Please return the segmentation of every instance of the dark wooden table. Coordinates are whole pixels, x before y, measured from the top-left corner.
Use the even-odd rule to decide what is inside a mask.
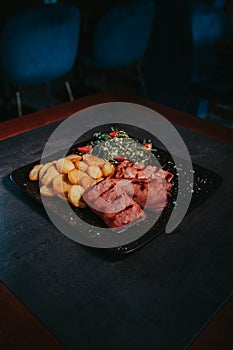
[[[34,349],[35,350],[47,349],[52,350],[66,350],[58,341],[32,314],[9,290],[4,284],[0,282],[0,349],[9,350],[23,349],[28,350]]]
[[[15,322],[12,311],[20,301],[28,308],[21,307],[28,316],[32,318],[40,329],[45,334],[59,346],[53,334],[69,349],[135,349],[149,348],[178,350],[190,346],[196,349],[203,345],[205,349],[219,349],[219,344],[229,344],[228,350],[232,348],[231,330],[232,320],[232,302],[230,298],[224,307],[214,316],[232,292],[233,253],[232,216],[233,185],[230,180],[232,176],[233,131],[227,128],[143,99],[122,96],[106,93],[84,98],[19,118],[0,123],[0,158],[1,162],[0,207],[1,211],[0,226],[0,279],[5,284],[3,288],[8,296],[7,286],[15,296],[10,307],[0,314],[12,327],[13,339],[20,322]],[[107,259],[103,256],[70,240],[60,233],[50,222],[42,208],[24,195],[9,179],[8,174],[15,169],[40,158],[41,153],[48,137],[61,120],[82,109],[96,104],[113,101],[127,101],[145,105],[159,112],[174,124],[185,141],[193,161],[214,171],[222,176],[223,184],[212,197],[207,200],[192,212],[188,214],[174,234],[160,236],[141,249],[125,258],[116,261]],[[213,335],[216,331],[216,317],[220,343],[217,343]],[[206,324],[214,317],[214,322],[214,333]],[[16,343],[15,349],[27,348]],[[27,309],[36,316],[29,316]],[[22,327],[22,333],[28,328]],[[219,316],[224,310],[224,317]]]
[[[233,349],[233,293],[223,304],[212,318],[206,322],[206,324],[199,332],[199,333],[191,343],[187,350],[194,350],[207,349],[216,350],[220,349],[229,350]]]

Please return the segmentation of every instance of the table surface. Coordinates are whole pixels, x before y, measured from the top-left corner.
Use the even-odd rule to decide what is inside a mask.
[[[9,290],[4,284],[0,282],[0,331],[1,329],[0,338],[0,348],[6,350],[13,350],[17,349],[32,350],[30,349],[39,350],[43,349],[56,350],[66,350],[60,343],[32,314]]]
[[[1,162],[0,207],[2,214],[0,220],[0,278],[17,297],[68,349],[95,349],[99,347],[115,349],[141,349],[152,345],[158,349],[183,349],[206,323],[232,291],[233,242],[232,229],[232,206],[233,186],[231,181],[233,148],[232,143],[232,130],[209,123],[175,110],[136,98],[125,98],[111,94],[106,94],[85,98],[1,124],[0,158]],[[51,224],[42,207],[28,198],[9,179],[8,174],[15,169],[40,158],[41,153],[48,137],[62,119],[79,110],[97,103],[120,100],[144,104],[153,108],[175,123],[188,148],[193,161],[218,173],[223,179],[223,184],[212,196],[192,212],[187,215],[174,234],[163,234],[136,252],[123,259],[111,260],[93,250],[75,243],[64,236]]]
[[[200,334],[193,340],[187,350],[195,350],[206,349],[217,350],[221,349],[228,350],[232,350],[233,346],[233,327],[232,323],[233,319],[233,292],[230,296],[219,309],[214,317],[210,320],[208,320],[207,324],[200,330]]]

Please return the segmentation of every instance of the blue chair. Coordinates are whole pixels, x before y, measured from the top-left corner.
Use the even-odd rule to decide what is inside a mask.
[[[56,4],[52,5],[44,5],[19,12],[7,21],[0,34],[0,79],[4,82],[16,85],[26,85],[46,83],[64,76],[68,74],[72,69],[75,62],[78,48],[80,27],[80,15],[79,11],[76,7],[69,5]],[[18,114],[22,116],[22,110],[19,91],[17,92],[18,110]],[[71,89],[68,80],[66,86],[71,99],[73,98]]]
[[[81,60],[85,65],[108,71],[134,64],[141,84],[145,94],[146,94],[146,89],[141,69],[142,65],[142,60],[148,45],[155,15],[155,1],[147,0],[142,1],[138,1],[130,2],[114,6],[101,18],[94,31],[91,44],[91,48],[89,53],[86,52],[81,54]]]
[[[219,8],[219,4],[217,3],[218,6],[200,3],[196,3],[191,8],[191,26],[193,46],[193,52],[192,83],[199,83],[205,81],[233,72],[233,64],[232,59],[228,60],[227,57],[220,55],[217,51],[215,46],[218,41],[233,37],[233,25],[230,19],[224,11],[223,9]]]
[[[223,40],[233,39],[233,25],[231,19],[227,15],[224,9],[226,1],[222,0],[208,1],[203,2],[194,2],[190,5],[189,18],[192,47],[192,68],[191,86],[192,90],[191,94],[185,102],[183,109],[204,118],[209,114],[211,108],[220,103],[232,103],[232,96],[229,98],[233,90],[232,78],[233,68],[233,61],[231,55],[225,55],[218,51],[217,44]]]

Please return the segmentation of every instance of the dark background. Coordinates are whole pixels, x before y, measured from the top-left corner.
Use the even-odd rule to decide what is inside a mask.
[[[174,107],[199,116],[203,118],[208,118],[229,126],[233,126],[233,109],[232,104],[233,90],[232,67],[230,73],[221,75],[216,78],[214,70],[212,77],[195,90],[192,77],[195,54],[195,44],[191,28],[192,14],[191,9],[193,4],[208,4],[216,7],[220,6],[230,20],[233,16],[232,0],[227,0],[223,6],[220,1],[208,0],[199,1],[173,0],[155,0],[156,6],[156,14],[149,44],[143,60],[143,74],[148,93],[147,97],[154,101]],[[80,53],[91,45],[92,36],[97,24],[106,12],[116,5],[127,1],[121,0],[66,0],[57,2],[72,4],[80,9],[82,20],[79,48],[75,65],[69,77],[74,91],[75,98],[103,90],[115,90],[129,94],[145,96],[143,92],[134,76],[135,72],[131,72],[125,79],[118,74],[106,76],[106,72],[84,69],[79,58]],[[44,97],[43,87],[35,88],[36,102],[34,103],[34,96],[31,88],[21,87],[25,101],[24,114],[39,109],[65,101],[68,97],[57,81],[51,88],[52,95]],[[0,4],[1,28],[5,25],[10,17],[20,11],[43,4],[43,1],[15,0]],[[5,85],[2,83],[1,120],[13,117],[17,115],[14,98],[8,94],[6,103],[5,90]],[[221,54],[221,66],[232,66],[233,50],[231,45],[231,54]],[[202,64],[207,66],[212,59],[212,51]],[[205,32],[203,27],[203,37]]]

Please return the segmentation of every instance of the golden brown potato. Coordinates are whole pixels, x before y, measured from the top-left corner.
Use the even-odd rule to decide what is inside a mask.
[[[33,181],[40,179],[42,185],[40,189],[41,195],[49,197],[56,196],[64,200],[68,199],[70,203],[76,207],[83,208],[87,206],[82,197],[83,192],[91,186],[98,182],[103,181],[105,177],[113,175],[114,167],[111,163],[107,162],[100,158],[89,154],[83,156],[72,154],[66,157],[43,164],[36,164],[31,170],[29,174],[29,179]]]
[[[82,171],[77,169],[75,169],[71,170],[68,174],[68,179],[72,185],[76,185],[80,183],[81,178],[87,175],[86,173]]]
[[[59,175],[59,173],[55,167],[54,165],[51,165],[47,170],[43,177],[41,178],[40,178],[42,185],[48,186],[53,180],[55,177]]]
[[[107,177],[113,175],[115,169],[114,165],[107,161],[108,162],[105,162],[101,168],[102,172],[104,177]]]
[[[43,164],[37,164],[37,166],[36,164],[30,172],[29,175],[29,179],[33,181],[35,181],[39,179],[39,172],[40,170],[43,166]]]
[[[71,154],[67,156],[64,158],[71,160],[73,162],[79,161],[83,158],[81,157],[83,156],[75,154]]]
[[[57,193],[64,193],[66,194],[71,186],[72,185],[68,182],[67,175],[63,174],[60,174],[54,178],[52,183],[54,191]]]
[[[60,174],[61,173],[66,174],[70,171],[75,168],[75,167],[73,163],[70,159],[62,158],[60,158],[56,163],[56,167]]]
[[[53,163],[54,162],[49,162],[45,164],[44,164],[39,171],[39,178],[42,179],[42,178],[45,174],[48,169]]]
[[[49,197],[51,197],[55,195],[55,193],[52,187],[51,187],[44,185],[40,187],[40,191],[41,195]]]
[[[78,185],[75,185],[71,186],[68,192],[68,199],[72,205],[76,206],[74,207],[79,207],[80,203],[80,200],[82,195],[85,190],[82,186]]]
[[[80,183],[79,183],[85,190],[87,189],[94,184],[95,184],[96,181],[91,178],[87,173],[85,177],[84,175],[80,180]]]
[[[87,172],[93,179],[97,179],[101,177],[102,177],[102,172],[100,168],[98,167],[100,166],[94,165],[90,165],[87,170]]]
[[[78,160],[78,161],[75,162],[75,167],[80,170],[85,172],[86,171],[88,167],[87,163],[86,163],[83,161]]]
[[[101,166],[103,165],[105,161],[103,159],[99,158],[96,156],[89,154],[84,154],[83,157],[83,161],[87,163],[89,165]]]

